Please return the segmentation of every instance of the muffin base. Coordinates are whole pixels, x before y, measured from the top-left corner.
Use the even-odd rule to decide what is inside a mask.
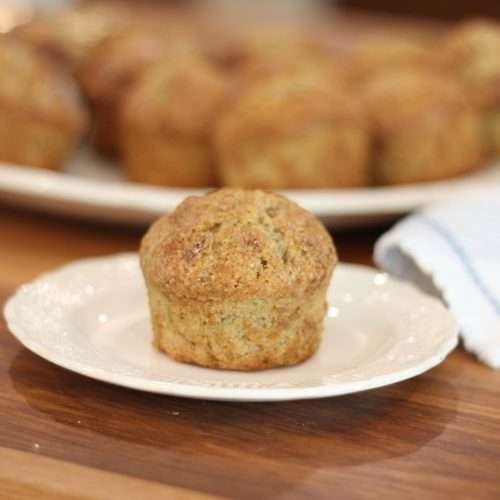
[[[375,179],[377,184],[386,185],[408,184],[422,182],[428,182],[451,178],[466,174],[480,168],[482,157],[482,149],[480,133],[480,125],[477,115],[470,113],[464,113],[456,116],[450,115],[447,120],[428,120],[390,133],[381,137],[376,141],[374,154],[375,158]]]
[[[59,170],[63,168],[65,160],[75,145],[79,132],[61,124],[55,124],[41,120],[27,114],[23,115],[6,108],[0,108],[1,117],[0,122],[0,161],[13,164],[44,168],[54,170]]]
[[[130,130],[123,134],[120,141],[121,151],[121,156],[123,160],[127,177],[132,181],[156,185],[179,187],[213,187],[217,185],[212,150],[209,142],[191,140],[187,138],[167,136]]]
[[[358,127],[348,125],[340,127],[318,127],[305,131],[299,136],[270,140],[250,141],[239,144],[221,144],[219,148],[220,160],[219,164],[220,176],[225,186],[271,189],[335,188],[364,187],[370,183],[370,175],[368,161],[368,135]]]
[[[496,108],[482,113],[482,132],[483,144],[486,156],[490,158],[500,155],[500,108]]]
[[[326,287],[322,287],[305,297],[273,298],[252,299],[239,302],[205,303],[191,302],[174,302],[167,299],[155,285],[148,284],[149,299],[154,335],[154,345],[177,361],[215,368],[249,371],[296,364],[309,358],[317,349],[320,343],[326,306],[325,299]]]

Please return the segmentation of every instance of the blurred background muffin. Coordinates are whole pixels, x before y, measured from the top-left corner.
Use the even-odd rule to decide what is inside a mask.
[[[435,47],[428,42],[426,43],[415,38],[398,36],[400,37],[377,36],[379,37],[373,37],[365,38],[355,44],[350,55],[349,69],[348,73],[351,80],[356,83],[361,83],[366,79],[379,72],[383,72],[397,68],[402,68],[431,67],[439,62],[436,56]]]
[[[332,83],[337,85],[340,84],[344,77],[344,70],[340,65],[336,63],[332,57],[324,56],[318,54],[306,56],[296,55],[289,53],[285,57],[275,60],[265,57],[258,59],[252,59],[241,66],[235,74],[235,82],[236,86],[245,86],[253,83],[259,80],[268,79],[272,77],[286,75],[292,76],[307,73],[320,74],[324,77],[331,79]]]
[[[321,40],[305,32],[284,30],[278,26],[271,31],[255,31],[250,34],[241,45],[238,59],[232,62],[237,83],[244,85],[263,79],[288,73],[319,72],[336,83],[343,79],[344,73],[343,68],[336,59],[331,49],[326,46]]]
[[[2,36],[0,40],[0,162],[11,163],[53,169],[61,169],[66,159],[80,139],[86,124],[86,113],[79,99],[74,81],[29,47]]]
[[[162,62],[152,66],[148,69],[125,97],[120,114],[120,143],[125,170],[129,179],[134,181],[168,186],[195,187],[213,186],[217,184],[215,158],[210,139],[210,130],[225,100],[227,93],[227,82],[223,74],[214,66],[202,58],[188,57],[182,60]]]
[[[324,56],[328,56],[328,50],[326,46],[319,38],[304,30],[287,28],[279,25],[273,26],[268,25],[249,30],[234,49],[235,51],[233,64],[241,66],[254,61],[265,60],[274,61],[278,62],[283,59],[291,59],[295,57],[303,58]]]
[[[376,180],[378,184],[400,184],[431,181],[453,177],[479,168],[481,157],[480,119],[476,110],[470,105],[462,88],[453,78],[418,69],[414,70],[404,68],[376,74],[363,88],[363,103],[373,128],[374,140],[372,161]]]
[[[482,122],[482,135],[485,148],[488,155],[500,155],[500,23],[494,20],[476,19],[461,23],[449,32],[445,38],[445,43],[443,55],[448,65],[455,71],[466,90],[469,99],[481,110]]]
[[[233,106],[222,115],[215,131],[215,142],[218,153],[220,177],[225,185],[251,188],[258,187],[269,189],[346,187],[363,186],[369,182],[368,159],[368,131],[360,108],[355,98],[351,97],[341,85],[334,85],[327,74],[307,72],[298,74],[286,74],[258,81],[246,88],[233,102]]]
[[[107,37],[128,27],[132,21],[133,17],[130,7],[120,2],[96,2],[79,3],[39,14],[29,22],[21,26],[16,30],[15,35],[30,44],[58,62],[64,64],[70,68],[75,68],[84,60],[90,50]]]
[[[78,72],[83,91],[89,102],[93,117],[93,137],[97,150],[109,156],[116,156],[118,149],[117,114],[120,102],[123,97],[146,68],[153,63],[163,60],[171,62],[196,53],[198,49],[193,35],[184,24],[172,23],[164,23],[154,26],[146,25],[109,37],[92,50]]]

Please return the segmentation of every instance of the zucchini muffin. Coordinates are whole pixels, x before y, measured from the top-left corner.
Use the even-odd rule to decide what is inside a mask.
[[[378,73],[397,68],[415,68],[420,67],[424,68],[436,66],[438,60],[434,52],[426,44],[419,40],[410,38],[397,37],[377,37],[366,39],[360,42],[353,50],[350,57],[349,78],[355,83],[360,83]]]
[[[41,14],[28,23],[19,27],[14,33],[17,37],[30,44],[58,62],[66,65],[70,68],[75,68],[82,62],[93,47],[112,34],[127,28],[132,21],[131,10],[122,4],[114,3],[102,3],[90,2],[52,11],[46,14]]]
[[[120,136],[121,154],[128,178],[133,181],[158,185],[184,187],[198,187],[213,186],[217,184],[214,154],[209,135],[209,130],[225,101],[227,90],[226,79],[216,68],[201,58],[186,58],[182,60],[162,62],[148,68],[124,99],[120,112]]]
[[[162,29],[152,29],[138,28],[120,33],[110,37],[93,49],[79,71],[79,80],[85,95],[90,103],[94,122],[93,136],[96,147],[100,152],[110,156],[115,156],[118,150],[117,113],[121,100],[144,70],[150,65],[159,61],[183,57],[196,52],[195,44],[182,25],[177,24],[165,25]]]
[[[278,62],[283,59],[293,59],[297,57],[301,59],[327,54],[326,46],[322,41],[301,29],[281,24],[256,28],[255,26],[245,26],[244,24],[239,26],[239,30],[211,55],[217,62],[227,68],[237,69],[253,61],[259,60],[274,61]],[[219,28],[219,33],[212,33],[211,38],[216,40],[227,35],[227,29],[221,33]],[[206,40],[210,51],[210,40]]]
[[[369,143],[369,133],[360,107],[356,99],[350,96],[342,86],[334,84],[332,79],[319,72],[307,72],[292,75],[286,74],[258,81],[244,89],[234,101],[232,107],[223,113],[217,125],[214,138],[218,154],[220,176],[224,185],[249,188],[281,189],[292,188],[343,188],[367,185],[370,177],[368,161]]]
[[[451,67],[455,71],[466,90],[468,97],[481,110],[483,141],[486,153],[492,155],[500,155],[500,23],[493,20],[481,20],[466,21],[450,31],[446,38],[443,52],[443,56]]]
[[[278,61],[280,59],[296,56],[303,57],[327,56],[328,51],[324,43],[318,38],[304,31],[283,26],[277,25],[277,26],[258,29],[251,32],[245,37],[240,47],[240,60],[243,64],[251,60],[266,59]]]
[[[454,80],[447,77],[416,70],[402,69],[377,75],[364,86],[363,93],[363,101],[374,131],[374,149],[373,154],[375,177],[379,184],[400,184],[431,181],[453,177],[472,171],[480,166],[481,156],[480,121],[478,113],[469,103],[460,85]]]
[[[9,39],[0,38],[0,142],[0,162],[54,169],[62,168],[67,157],[81,138],[86,122],[86,114],[80,102],[74,82],[66,75],[61,73],[48,61],[28,47]]]
[[[331,238],[321,223],[310,214],[285,198],[271,193],[226,188],[201,197],[189,197],[171,214],[164,216],[152,225],[142,242],[140,252],[141,264],[148,291],[155,346],[178,361],[216,368],[240,370],[254,370],[296,364],[310,357],[319,346],[326,309],[325,296],[337,258]]]
[[[266,57],[254,58],[241,65],[235,73],[235,82],[236,86],[245,87],[261,80],[288,75],[292,76],[296,76],[309,73],[320,75],[331,80],[332,84],[337,85],[341,84],[344,78],[345,70],[340,65],[336,63],[331,55],[321,54],[312,54],[308,55],[288,53],[286,57],[277,58],[277,59]]]

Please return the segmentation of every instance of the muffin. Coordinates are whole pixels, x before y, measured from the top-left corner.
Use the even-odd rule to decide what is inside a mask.
[[[224,185],[249,188],[281,189],[290,188],[341,188],[367,185],[370,176],[368,163],[369,133],[360,107],[355,99],[348,94],[342,86],[333,84],[331,79],[318,73],[309,72],[300,74],[279,76],[259,81],[245,89],[222,115],[217,124],[214,139],[218,155],[220,176]]]
[[[150,67],[123,99],[120,111],[120,136],[121,154],[127,176],[132,181],[166,186],[189,187],[213,186],[217,183],[214,154],[209,135],[209,131],[225,100],[227,89],[226,80],[216,68],[201,58],[187,58],[182,60],[162,62]]]
[[[100,152],[110,156],[116,156],[118,149],[117,114],[120,101],[144,70],[153,63],[165,59],[180,58],[196,52],[195,44],[193,40],[181,26],[177,25],[165,26],[162,30],[139,28],[126,31],[110,37],[93,49],[79,71],[79,80],[92,110],[94,125],[93,136],[96,147]]]
[[[453,70],[455,70],[466,91],[469,98],[481,111],[482,121],[483,143],[488,154],[500,154],[500,23],[496,21],[479,19],[465,22],[458,26],[447,34],[442,55]]]
[[[86,122],[86,115],[79,100],[74,83],[65,75],[61,73],[37,53],[17,42],[4,38],[0,38],[0,111],[2,118],[0,122],[0,162],[11,163],[53,169],[61,169],[67,157],[82,136]]]
[[[373,128],[374,137],[373,166],[377,182],[381,184],[401,184],[439,180],[452,177],[472,171],[480,165],[481,155],[480,122],[478,113],[468,102],[461,86],[454,80],[448,77],[417,70],[402,69],[377,75],[365,84],[362,95],[363,102]]]
[[[349,77],[354,83],[360,83],[379,72],[383,72],[397,68],[403,68],[408,67],[412,68],[421,67],[426,68],[437,64],[437,59],[433,51],[428,47],[422,41],[410,38],[398,37],[376,37],[363,40],[353,48],[350,59],[350,66],[348,71]]]
[[[306,57],[308,56],[327,55],[327,49],[321,40],[310,34],[300,30],[288,28],[281,26],[274,26],[251,31],[244,39],[240,48],[240,58],[245,62],[254,59],[266,58],[276,60],[283,58],[289,57],[289,55]]]
[[[254,370],[296,364],[310,357],[318,349],[326,307],[325,296],[337,258],[331,238],[320,222],[294,203],[279,195],[258,191],[225,188],[202,197],[189,197],[171,214],[164,216],[152,225],[142,242],[140,252],[141,264],[148,292],[154,335],[154,345],[178,361],[216,368],[239,370]]]
[[[42,14],[15,30],[15,36],[30,44],[59,63],[63,63],[70,68],[75,68],[84,60],[89,51],[108,36],[126,28],[132,22],[131,11],[122,4],[89,2],[52,11],[46,14]]]
[[[278,24],[272,26],[259,24],[259,28],[243,25],[239,27],[238,32],[234,33],[214,50],[210,51],[214,43],[220,42],[220,38],[228,35],[227,30],[221,33],[211,33],[211,40],[206,39],[209,53],[218,63],[228,68],[233,68],[237,69],[254,60],[273,60],[278,62],[282,59],[286,59],[314,57],[319,54],[323,55],[328,52],[321,40],[302,30],[289,26]]]
[[[288,53],[286,57],[275,58],[269,57],[258,57],[250,59],[240,66],[235,73],[235,86],[243,87],[261,80],[287,75],[292,76],[297,76],[306,73],[318,74],[331,80],[334,85],[342,84],[345,72],[343,68],[333,60],[332,55],[321,54],[317,53],[308,55]]]

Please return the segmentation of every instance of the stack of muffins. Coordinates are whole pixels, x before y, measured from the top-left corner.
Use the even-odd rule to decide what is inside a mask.
[[[0,39],[0,60],[9,70],[0,74],[0,106],[5,117],[0,127],[0,161],[62,170],[70,153],[90,129],[92,142],[100,153],[115,158],[130,181],[173,187],[204,187],[225,186],[268,189],[347,188],[432,181],[461,175],[479,168],[500,151],[500,25],[487,19],[464,22],[436,40],[394,39],[364,39],[340,58],[327,44],[304,32],[279,27],[248,33],[228,53],[210,50],[194,20],[170,12],[86,4],[67,8],[52,16],[39,18]]]

